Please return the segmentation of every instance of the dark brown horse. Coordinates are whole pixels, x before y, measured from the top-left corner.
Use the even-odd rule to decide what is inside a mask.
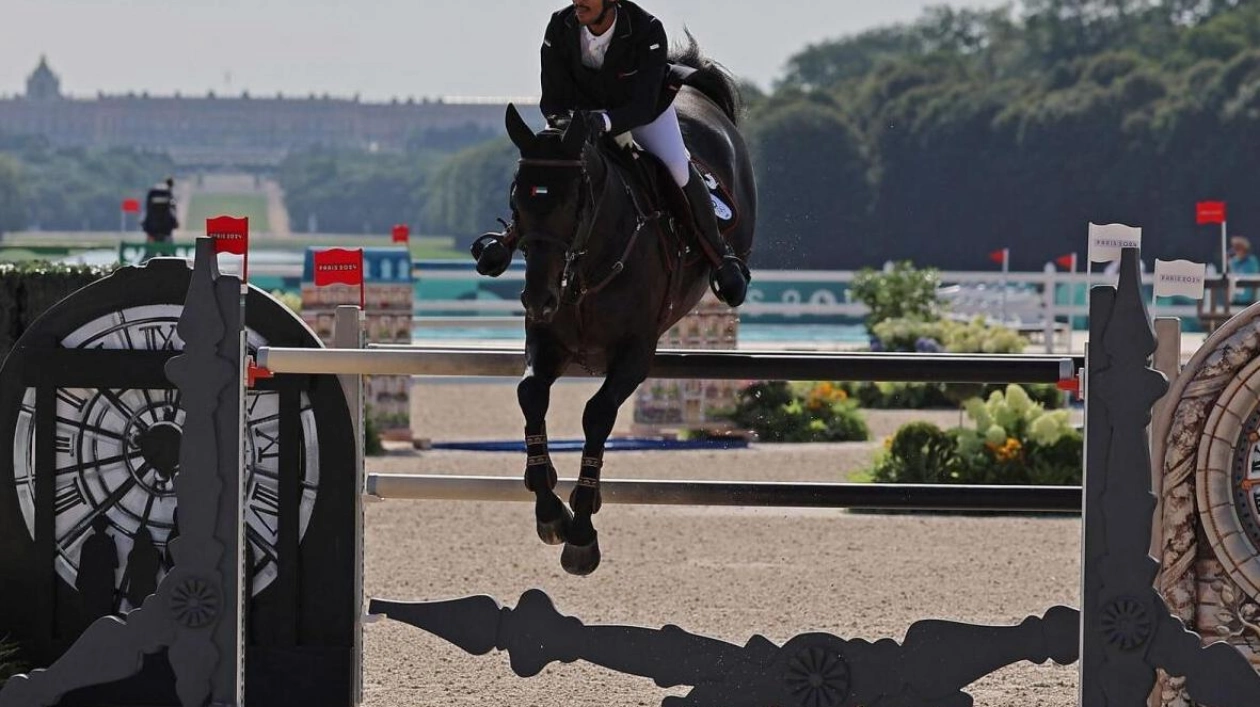
[[[620,407],[647,377],[660,335],[692,309],[708,288],[710,263],[701,254],[685,217],[672,218],[685,209],[653,208],[653,202],[635,190],[623,160],[610,158],[608,148],[590,140],[584,122],[576,119],[562,132],[551,128],[535,135],[512,105],[506,115],[507,131],[522,155],[513,185],[513,205],[526,262],[525,286],[522,299],[526,312],[526,370],[517,392],[524,419],[527,450],[526,484],[536,495],[537,531],[548,544],[565,544],[561,563],[570,574],[593,573],[601,557],[591,516],[600,509],[599,479],[605,445]],[[755,184],[746,146],[736,126],[739,109],[739,92],[726,70],[702,57],[693,40],[685,53],[672,59],[697,70],[674,100],[688,149],[728,190],[739,219],[726,235],[736,253],[745,256],[751,251],[755,218]],[[569,500],[572,513],[553,491],[558,476],[549,457],[545,424],[552,385],[572,362],[606,375],[604,383],[586,405],[583,417],[585,439],[578,484]],[[677,188],[668,178],[661,180],[667,189]]]

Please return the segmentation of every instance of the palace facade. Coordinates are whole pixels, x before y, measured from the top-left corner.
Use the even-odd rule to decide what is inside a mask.
[[[0,133],[45,136],[55,146],[131,147],[166,152],[181,166],[265,166],[277,164],[290,151],[319,147],[386,152],[402,151],[409,143],[436,143],[502,134],[505,107],[509,101],[536,106],[536,98],[477,98],[392,101],[387,103],[360,102],[359,98],[255,96],[244,93],[233,96],[151,96],[146,93],[78,98],[63,95],[59,79],[43,57],[27,80],[25,95],[0,98]]]

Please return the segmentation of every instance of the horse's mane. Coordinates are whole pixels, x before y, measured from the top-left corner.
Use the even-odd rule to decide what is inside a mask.
[[[719,106],[731,121],[738,126],[742,109],[742,99],[738,85],[734,77],[724,66],[708,57],[703,53],[697,41],[689,30],[684,29],[687,40],[686,44],[673,46],[670,51],[669,62],[694,68],[697,72],[687,79],[687,83],[698,90]]]

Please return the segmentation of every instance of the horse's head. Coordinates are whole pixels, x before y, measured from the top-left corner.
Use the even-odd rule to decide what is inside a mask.
[[[575,119],[563,132],[549,128],[537,134],[527,125],[513,105],[508,105],[506,117],[507,132],[521,154],[512,189],[512,200],[521,245],[526,261],[525,287],[521,297],[528,321],[546,323],[552,319],[560,305],[561,282],[568,260],[575,255],[572,250],[579,223],[585,177],[583,150],[589,134],[583,121]]]

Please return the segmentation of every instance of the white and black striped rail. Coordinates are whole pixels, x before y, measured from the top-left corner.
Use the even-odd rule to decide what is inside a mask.
[[[1072,380],[1084,363],[1081,357],[1027,354],[927,354],[777,351],[744,352],[724,350],[660,350],[649,375],[654,378],[752,380],[862,380],[892,382],[1015,383],[1059,383]],[[365,349],[320,349],[263,347],[258,350],[257,365],[276,374],[340,374],[516,377],[524,372],[524,354],[518,351],[481,348],[450,348],[395,345],[372,345]],[[565,375],[590,376],[588,372],[574,364]]]
[[[916,510],[923,511],[1080,513],[1082,494],[1080,486],[1032,486],[816,483],[802,482],[755,482],[647,480],[602,480],[600,487],[603,502],[619,504],[851,509],[858,510]],[[535,499],[519,477],[491,476],[368,474],[367,494],[383,499],[479,501],[484,502],[531,502]],[[556,491],[563,499],[572,491],[572,479],[561,479]]]

